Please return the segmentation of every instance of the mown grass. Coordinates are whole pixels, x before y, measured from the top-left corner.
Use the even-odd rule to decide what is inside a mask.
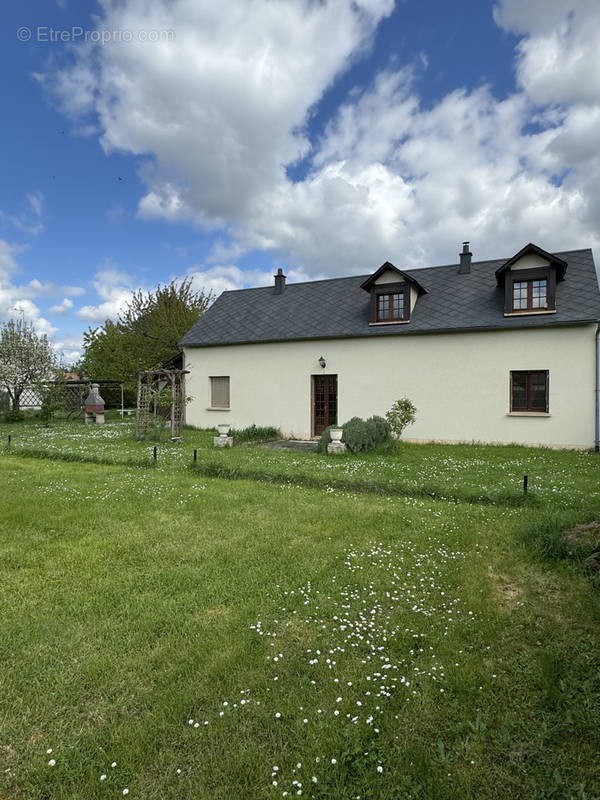
[[[0,798],[116,799],[128,787],[130,798],[266,798],[298,795],[321,798],[594,798],[600,796],[597,762],[600,697],[598,646],[600,600],[595,581],[566,561],[544,562],[526,535],[544,525],[565,526],[600,517],[596,460],[588,454],[497,448],[404,447],[390,468],[369,457],[329,460],[303,454],[245,450],[214,454],[208,447],[209,434],[193,432],[183,448],[161,445],[156,469],[1,457],[0,586]],[[409,462],[415,478],[454,492],[473,490],[477,465],[480,493],[498,499],[526,466],[538,505],[446,501],[432,497],[349,491],[323,481],[321,488],[306,488],[287,477],[296,474],[349,476],[389,484],[407,480]],[[132,458],[149,447],[129,440],[125,427],[77,441],[77,451]],[[195,445],[201,462],[260,469],[281,482],[209,479],[187,468]],[[26,446],[62,453],[74,444],[65,433],[31,439]]]
[[[600,457],[591,451],[556,451],[515,446],[449,445],[412,445],[401,441],[393,453],[346,454],[328,457],[309,452],[272,451],[246,447],[217,449],[212,447],[213,431],[185,430],[185,445],[157,442],[159,468],[167,471],[193,466],[201,475],[231,480],[244,479],[355,491],[364,491],[461,502],[477,502],[491,504],[520,504],[523,500],[523,477],[528,476],[528,501],[534,504],[539,501],[550,508],[573,508],[588,500],[600,500]],[[85,426],[81,423],[60,423],[44,428],[39,425],[0,425],[0,452],[18,454],[37,453],[105,463],[151,463],[155,442],[135,441],[132,421],[101,426]],[[193,449],[197,451],[197,462],[193,464]],[[6,445],[11,434],[11,449]]]

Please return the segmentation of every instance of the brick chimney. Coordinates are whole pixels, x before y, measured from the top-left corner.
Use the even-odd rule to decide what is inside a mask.
[[[275,281],[274,286],[274,294],[282,294],[285,288],[286,277],[283,273],[282,268],[278,268],[277,273],[274,277]]]
[[[463,248],[460,254],[460,264],[458,272],[460,274],[469,274],[471,270],[471,265],[472,253],[470,252],[469,245],[470,243],[467,241],[463,243]]]

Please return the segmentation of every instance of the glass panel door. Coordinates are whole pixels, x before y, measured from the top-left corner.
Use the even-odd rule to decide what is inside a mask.
[[[321,434],[326,427],[337,424],[337,375],[313,375],[313,435],[317,436]]]

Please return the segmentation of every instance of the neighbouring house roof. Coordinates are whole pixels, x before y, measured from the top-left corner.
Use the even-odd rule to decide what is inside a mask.
[[[600,321],[600,293],[591,248],[551,254],[569,267],[565,278],[556,285],[556,314],[504,317],[504,289],[497,286],[496,273],[509,259],[473,262],[469,274],[458,274],[458,264],[406,270],[404,274],[419,284],[426,292],[419,297],[408,324],[381,326],[369,325],[369,296],[361,287],[371,276],[365,275],[286,285],[282,294],[275,294],[273,286],[224,292],[183,338],[181,346],[188,347],[330,338],[373,337],[459,331],[551,327]]]

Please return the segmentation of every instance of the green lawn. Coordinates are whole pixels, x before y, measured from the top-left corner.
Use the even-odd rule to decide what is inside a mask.
[[[0,538],[0,797],[63,800],[129,797],[147,800],[304,797],[380,799],[599,798],[600,686],[598,581],[578,558],[547,558],[568,552],[555,546],[559,528],[600,518],[600,458],[594,454],[512,448],[401,446],[395,455],[332,458],[251,448],[214,452],[207,433],[186,431],[186,445],[159,444],[156,467],[71,462],[31,456],[152,462],[152,445],[133,442],[129,423],[104,426],[0,426],[0,437],[12,435],[11,452],[0,456],[2,508]],[[524,503],[520,483],[527,472],[532,490]]]

